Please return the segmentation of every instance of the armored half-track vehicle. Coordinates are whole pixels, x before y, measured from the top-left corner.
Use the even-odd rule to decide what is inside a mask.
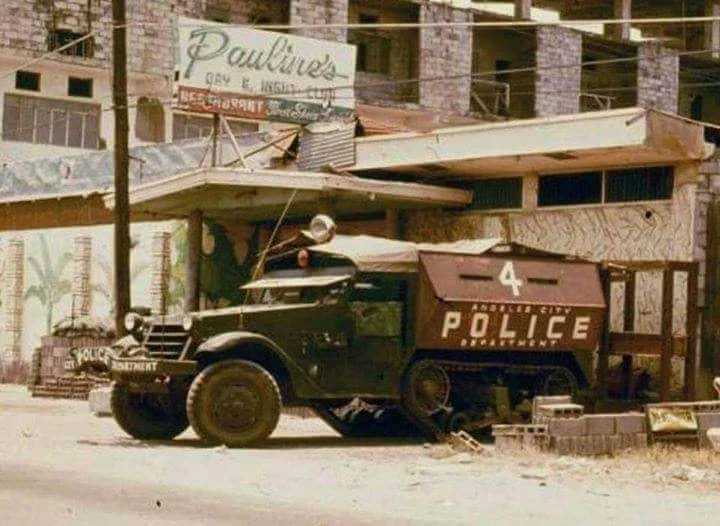
[[[489,239],[442,244],[422,244],[365,236],[333,235],[330,223],[321,221],[314,231],[275,252],[267,262],[263,277],[244,286],[248,299],[244,306],[153,318],[130,314],[125,323],[140,345],[127,347],[110,365],[115,382],[111,398],[114,417],[125,432],[139,439],[172,439],[191,425],[204,441],[245,447],[267,438],[275,429],[283,405],[311,407],[331,426],[345,436],[420,432],[435,438],[458,429],[474,429],[516,419],[535,394],[568,394],[589,384],[594,353],[598,350],[606,307],[597,264]]]

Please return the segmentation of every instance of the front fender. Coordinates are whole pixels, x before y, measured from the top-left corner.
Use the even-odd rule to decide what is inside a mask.
[[[235,331],[213,336],[198,346],[194,359],[201,362],[207,359],[239,358],[253,359],[272,370],[272,364],[263,363],[267,360],[272,363],[279,362],[289,375],[295,393],[302,398],[312,398],[321,397],[323,392],[314,379],[309,376],[306,371],[287,355],[287,353],[272,340],[260,334],[243,331]],[[248,350],[248,346],[265,351],[259,354],[252,349]]]
[[[196,354],[197,357],[211,353],[220,353],[236,349],[244,344],[258,344],[266,347],[273,351],[283,358],[283,361],[287,362],[287,357],[284,351],[274,342],[265,336],[255,333],[244,331],[235,331],[213,336],[198,346]]]

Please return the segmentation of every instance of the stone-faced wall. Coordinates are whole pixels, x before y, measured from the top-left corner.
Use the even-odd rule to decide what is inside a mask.
[[[432,77],[459,77],[452,80],[424,81],[419,84],[419,103],[424,106],[462,114],[467,113],[470,108],[470,93],[472,66],[472,50],[473,32],[471,27],[436,27],[420,28],[420,60],[419,69],[421,78]],[[420,23],[445,22],[473,22],[473,12],[453,8],[449,6],[435,3],[425,2],[420,9]]]
[[[230,0],[205,0],[206,8],[195,18],[206,18],[227,23],[244,24],[268,23],[275,24],[286,24],[289,20],[290,0],[246,0],[242,1]]]
[[[537,68],[535,79],[535,112],[537,117],[579,113],[580,105],[580,95],[582,76],[582,35],[578,31],[562,27],[542,26],[537,28],[536,64]]]
[[[291,0],[290,13],[290,25],[305,24],[309,25],[324,24],[346,24],[348,19],[348,0]],[[301,29],[292,31],[296,34],[313,38],[319,38],[343,42],[347,41],[347,29],[343,28],[320,29],[314,28],[312,29]]]
[[[405,235],[409,240],[435,242],[471,238],[498,237],[549,251],[572,254],[594,260],[671,260],[692,261],[696,250],[696,185],[689,180],[689,174],[683,175],[676,170],[677,183],[672,201],[598,206],[537,208],[502,214],[475,212],[462,212],[432,211],[414,212],[406,214]],[[641,332],[658,333],[660,324],[659,302],[661,287],[660,273],[643,273],[638,275],[636,330]],[[686,294],[685,289],[685,275],[676,280],[675,292],[676,312],[673,329],[680,333],[684,332]],[[613,296],[613,328],[619,331],[622,327],[621,288],[616,287]]]
[[[673,113],[677,113],[678,109],[679,71],[679,57],[676,51],[663,47],[660,43],[648,42],[639,46],[637,105]]]
[[[93,37],[93,53],[91,57],[79,57],[60,54],[53,58],[65,62],[103,68],[109,67],[112,54],[112,0],[67,0],[60,2],[33,0],[3,0],[0,4],[0,47],[10,48],[21,55],[36,56],[49,50],[48,41],[52,30],[65,30],[84,35],[90,31],[97,32]],[[127,0],[128,36],[128,64],[130,71],[161,75],[170,75],[173,63],[171,18],[175,0]],[[188,10],[191,1],[186,2]]]

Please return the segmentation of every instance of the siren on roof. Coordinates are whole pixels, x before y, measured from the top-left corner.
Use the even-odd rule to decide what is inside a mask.
[[[318,243],[325,243],[331,241],[336,232],[336,225],[332,218],[323,214],[318,214],[310,221],[310,233],[312,238]]]

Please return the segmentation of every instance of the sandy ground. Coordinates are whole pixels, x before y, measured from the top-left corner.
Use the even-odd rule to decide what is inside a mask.
[[[540,454],[501,454],[488,446],[480,456],[454,451],[444,445],[428,447],[418,442],[379,440],[354,441],[340,438],[319,420],[284,417],[273,438],[262,449],[234,450],[202,447],[190,430],[177,441],[147,444],[125,437],[111,419],[98,419],[87,413],[87,403],[31,399],[23,388],[0,386],[0,525],[90,524],[103,526],[141,524],[313,524],[463,524],[644,525],[717,525],[720,514],[720,459],[710,454],[677,450],[648,452],[598,460],[563,458]]]

